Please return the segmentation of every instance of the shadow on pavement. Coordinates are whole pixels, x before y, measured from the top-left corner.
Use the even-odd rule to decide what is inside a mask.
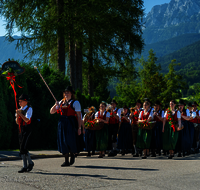
[[[90,165],[86,166],[75,166],[73,167],[78,168],[93,169],[104,169],[119,170],[134,170],[149,171],[160,171],[158,169],[154,169],[142,168],[133,168],[119,167],[115,167],[101,166],[95,166]]]
[[[136,181],[136,179],[127,179],[115,178],[111,178],[105,175],[95,175],[83,174],[79,174],[63,173],[53,173],[37,172],[33,172],[31,173],[46,175],[65,175],[75,177],[87,177],[98,178],[106,180],[117,180],[132,181]]]
[[[14,156],[19,157],[19,151],[0,151],[0,159],[1,157]]]

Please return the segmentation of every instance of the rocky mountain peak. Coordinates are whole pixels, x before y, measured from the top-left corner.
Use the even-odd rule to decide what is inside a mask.
[[[180,23],[184,23],[189,22],[192,17],[197,15],[200,14],[200,0],[171,0],[170,3],[166,4],[158,5],[153,7],[152,9],[148,14],[145,20],[146,22],[145,26],[147,27],[152,26],[158,26],[158,27],[162,26],[167,27],[171,25],[176,25]]]
[[[170,2],[165,4],[154,6],[150,12],[149,12],[144,20],[145,22],[145,29],[143,30],[143,34],[145,41],[145,43],[149,44],[169,39],[173,37],[179,36],[184,34],[193,33],[200,33],[200,0],[171,0]]]

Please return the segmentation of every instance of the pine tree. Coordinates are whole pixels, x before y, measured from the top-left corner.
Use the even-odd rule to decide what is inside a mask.
[[[180,67],[180,63],[176,63],[176,60],[172,60],[168,67],[169,67],[169,71],[164,77],[164,81],[165,85],[163,86],[161,95],[160,95],[162,98],[162,102],[165,103],[169,103],[171,99],[172,100],[179,99],[182,97],[181,90],[185,89],[186,85],[186,84],[183,80],[181,75],[176,73],[174,69],[174,67],[179,65]]]
[[[141,66],[143,67],[139,70],[140,84],[140,99],[144,100],[144,98],[148,98],[153,102],[155,102],[158,98],[161,102],[162,98],[160,95],[164,86],[164,81],[163,76],[160,72],[161,70],[161,66],[156,64],[157,59],[155,54],[152,49],[151,51],[150,49],[148,59],[146,62],[142,57],[140,60]]]

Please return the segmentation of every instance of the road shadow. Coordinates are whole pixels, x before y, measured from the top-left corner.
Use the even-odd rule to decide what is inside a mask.
[[[84,177],[97,178],[105,180],[114,180],[129,181],[136,181],[136,179],[129,179],[115,178],[111,178],[105,175],[99,175],[83,174],[79,174],[63,173],[56,173],[40,172],[32,172],[34,175],[34,173],[38,175],[38,174],[45,175],[58,175],[77,177]]]
[[[88,165],[86,166],[73,166],[76,168],[91,169],[103,169],[118,170],[131,170],[136,171],[134,170],[147,171],[159,171],[159,169],[155,169],[141,168],[134,168],[120,167],[116,167],[102,166],[98,166]]]
[[[0,158],[4,158],[10,156],[20,157],[19,156],[19,152],[17,151],[0,151]]]
[[[132,155],[121,156],[117,155],[119,156],[111,157],[106,156],[102,159],[108,160],[133,160],[131,161],[138,160],[143,160],[142,157],[132,157]],[[175,157],[171,160],[200,160],[200,153],[196,154],[194,154],[188,155],[184,157],[177,157],[178,154],[175,154]],[[147,160],[168,160],[168,156],[166,156],[160,155],[162,156],[150,157],[152,156],[147,157]],[[85,159],[99,159],[98,157],[81,157],[80,155],[80,158]],[[99,158],[101,159],[103,158]]]

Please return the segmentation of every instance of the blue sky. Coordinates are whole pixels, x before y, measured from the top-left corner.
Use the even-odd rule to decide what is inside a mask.
[[[171,2],[169,1],[171,0],[143,0],[144,2],[145,13],[147,14],[151,9],[153,6],[162,4],[167,3]],[[0,36],[4,36],[6,32],[5,29],[4,23],[5,25],[5,23],[1,17],[0,20]]]
[[[152,7],[156,5],[160,5],[166,3],[168,3],[172,0],[143,0],[144,2],[145,13],[148,13],[151,9]]]

